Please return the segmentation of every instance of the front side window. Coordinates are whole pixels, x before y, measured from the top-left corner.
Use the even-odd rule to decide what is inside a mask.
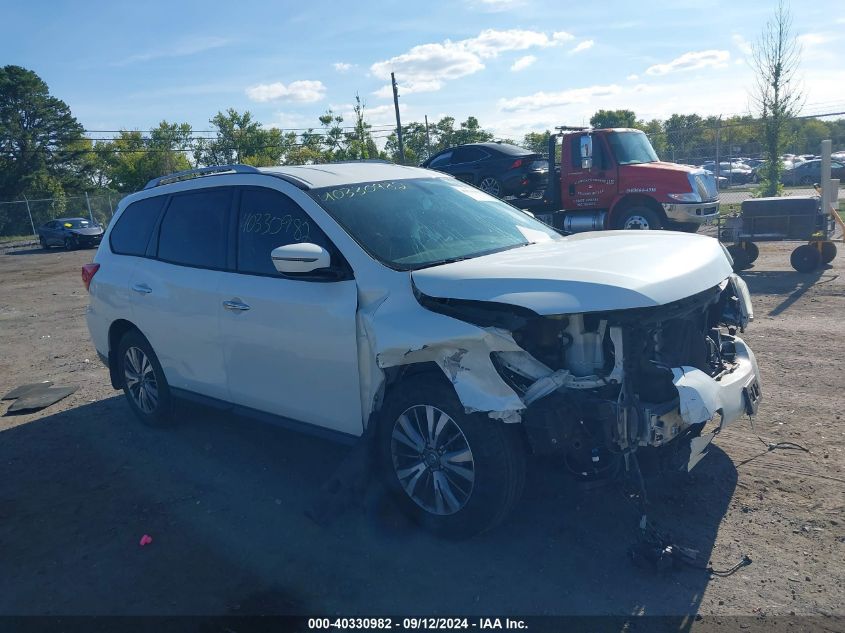
[[[239,271],[248,273],[278,275],[271,258],[271,253],[274,248],[294,243],[313,243],[333,251],[328,239],[301,207],[287,196],[277,191],[265,188],[248,188],[243,190],[241,197],[238,225],[238,246],[237,265]]]
[[[422,178],[392,181],[368,182],[312,190],[308,193],[373,257],[395,270],[412,270],[520,247],[533,243],[561,239],[552,229],[504,202],[477,189],[447,178]]]
[[[227,233],[227,224],[232,192],[230,188],[215,188],[173,196],[161,223],[158,247],[158,258],[173,263],[204,268],[224,269],[226,265]]]
[[[659,162],[659,159],[645,133],[634,131],[629,132],[618,132],[610,133],[607,137],[613,154],[618,164],[622,165],[639,164],[655,162]]]

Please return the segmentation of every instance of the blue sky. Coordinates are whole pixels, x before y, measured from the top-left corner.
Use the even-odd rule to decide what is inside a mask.
[[[725,115],[747,112],[753,76],[747,62],[749,48],[772,13],[775,0],[671,0],[584,2],[516,0],[469,0],[370,3],[292,2],[44,2],[4,2],[4,34],[0,42],[1,63],[22,65],[37,72],[89,130],[147,129],[163,120],[191,123],[197,130],[209,129],[208,120],[220,109],[250,110],[263,124],[286,128],[318,127],[317,117],[330,107],[348,120],[356,91],[362,96],[374,126],[394,122],[388,75],[394,69],[400,86],[403,121],[474,116],[500,136],[520,138],[525,132],[562,124],[582,124],[599,108],[630,108],[641,118],[664,117],[674,112]],[[801,73],[808,113],[845,111],[845,2],[824,0],[807,3],[793,1],[794,26],[803,46]]]

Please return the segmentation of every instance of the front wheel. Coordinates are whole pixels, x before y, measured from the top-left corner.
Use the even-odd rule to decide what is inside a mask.
[[[449,384],[439,376],[421,376],[404,381],[389,393],[382,408],[378,438],[379,465],[385,484],[405,513],[413,520],[439,535],[451,538],[467,538],[493,527],[505,517],[521,495],[525,477],[525,460],[524,445],[519,426],[492,419],[481,413],[467,414]]]
[[[646,207],[635,206],[624,210],[615,218],[614,224],[614,228],[628,230],[658,230],[662,228],[662,222],[658,214],[651,209]]]
[[[138,330],[131,330],[122,337],[118,349],[119,370],[125,395],[133,412],[140,421],[149,426],[160,427],[172,424],[172,400],[169,387],[159,362],[150,344]]]

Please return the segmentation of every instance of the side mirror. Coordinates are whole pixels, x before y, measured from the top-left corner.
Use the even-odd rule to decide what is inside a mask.
[[[581,135],[580,142],[581,164],[582,169],[592,169],[592,160],[593,152],[592,137],[590,134]]]
[[[277,247],[271,251],[271,258],[277,271],[284,274],[299,273],[309,273],[321,269],[330,267],[331,263],[330,253],[324,247],[311,243],[296,243]]]

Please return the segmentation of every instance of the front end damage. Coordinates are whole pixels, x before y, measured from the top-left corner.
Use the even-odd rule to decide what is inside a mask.
[[[392,373],[422,363],[435,363],[447,377],[468,412],[481,412],[507,423],[523,423],[530,446],[535,453],[558,455],[572,472],[583,477],[598,477],[614,473],[636,451],[652,452],[671,468],[689,470],[699,462],[711,440],[723,427],[744,415],[754,415],[761,397],[757,365],[752,351],[737,335],[753,317],[747,288],[741,279],[733,275],[712,288],[664,306],[574,314],[540,315],[527,308],[503,303],[431,297],[415,289],[416,309],[380,307],[382,320],[365,313],[361,315],[362,348],[374,351],[376,362],[365,375],[370,377],[362,384],[365,420],[379,407],[379,396]],[[421,340],[408,340],[408,322],[401,313],[414,314]],[[443,333],[437,342],[430,339],[433,330]],[[427,309],[420,316],[419,305]]]

